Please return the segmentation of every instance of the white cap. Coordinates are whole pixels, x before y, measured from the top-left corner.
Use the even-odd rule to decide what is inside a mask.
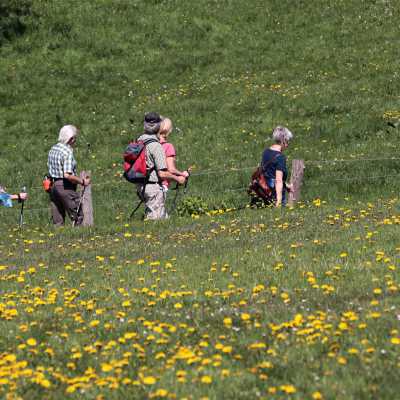
[[[62,127],[59,133],[58,141],[61,143],[66,144],[74,137],[76,137],[78,133],[78,129],[73,125],[65,125],[67,126]]]

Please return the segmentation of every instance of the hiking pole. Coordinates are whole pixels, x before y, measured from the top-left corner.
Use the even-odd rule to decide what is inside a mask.
[[[87,186],[83,186],[83,189],[81,193],[78,205],[76,212],[76,215],[74,220],[73,221],[72,225],[74,228],[76,224],[79,217],[79,213],[82,205],[84,195],[86,187]]]
[[[187,171],[189,175],[187,177],[185,182],[184,187],[183,195],[185,195],[187,191],[189,180],[189,179],[191,175],[191,167],[189,167]]]
[[[19,221],[19,228],[22,229],[23,224],[24,206],[25,200],[22,199],[21,201],[21,205]],[[26,193],[26,188],[25,186],[21,188],[21,193]]]
[[[133,219],[132,218],[141,205],[144,201],[144,196],[146,184],[146,182],[145,182],[141,190],[140,196],[138,192],[137,194],[139,198],[139,202],[135,208],[134,208],[129,217],[129,219]]]
[[[131,213],[129,217],[129,219],[133,219],[132,218],[143,202],[143,200],[140,200],[136,207],[134,209]]]
[[[179,195],[179,191],[180,187],[179,183],[176,183],[176,185],[174,189],[171,189],[176,191],[175,196],[172,202],[172,205],[168,213],[168,215],[173,215],[171,214],[175,211],[178,197]]]
[[[179,196],[180,190],[180,185],[177,183],[175,188],[173,190],[177,191],[176,192],[169,214],[170,215],[175,211],[177,204],[177,200]],[[185,182],[183,186],[183,192],[182,196],[184,196],[186,193],[188,188],[188,184],[190,176],[190,170],[191,168],[187,169],[188,175],[186,178]]]

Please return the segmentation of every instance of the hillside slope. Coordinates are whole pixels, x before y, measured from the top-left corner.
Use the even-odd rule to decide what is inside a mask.
[[[399,258],[400,201],[398,194],[400,94],[398,40],[399,7],[396,1],[343,1],[128,0],[58,1],[36,0],[4,0],[0,5],[0,34],[0,182],[16,192],[24,183],[30,192],[22,229],[16,227],[21,207],[0,210],[0,396],[9,399],[119,399],[123,398],[214,399],[395,399],[399,392],[400,301]],[[127,219],[135,201],[134,188],[121,179],[121,153],[127,141],[140,132],[144,111],[156,110],[172,118],[178,128],[172,136],[182,165],[196,165],[186,193],[178,192],[178,210],[187,216],[156,222]],[[60,125],[69,122],[82,127],[76,152],[80,168],[92,171],[95,227],[54,229],[49,220],[48,199],[40,186],[50,146],[55,142]],[[288,159],[305,159],[306,165],[302,203],[282,209],[247,209],[245,187],[275,124],[286,124],[296,136],[288,151]],[[30,5],[29,12],[4,14],[3,5]]]
[[[245,1],[118,1],[52,2],[33,0],[30,17],[25,17],[26,29],[24,35],[5,43],[0,49],[0,175],[3,182],[16,191],[23,184],[36,188],[46,170],[46,153],[55,140],[61,123],[75,123],[83,129],[76,153],[80,167],[90,169],[103,190],[95,195],[100,205],[112,197],[116,207],[124,210],[124,199],[132,194],[132,188],[119,180],[121,152],[126,142],[140,131],[143,112],[154,109],[171,117],[182,133],[173,135],[182,165],[195,164],[197,171],[216,170],[222,175],[198,177],[192,180],[192,195],[200,194],[212,204],[243,202],[246,198],[244,192],[232,193],[223,190],[244,187],[248,182],[249,170],[225,174],[230,168],[252,167],[257,164],[263,147],[268,143],[271,130],[278,123],[287,125],[295,134],[295,140],[288,154],[290,158],[301,158],[307,161],[360,158],[391,158],[396,154],[400,130],[387,125],[399,120],[399,56],[397,47],[399,11],[396,2],[354,1],[331,2]],[[385,160],[372,163],[364,161],[338,164],[308,163],[304,199],[319,197],[339,200],[348,195],[356,198],[389,194],[398,169],[398,161]],[[47,202],[38,189],[31,205],[38,208]],[[370,176],[390,176],[386,182]]]

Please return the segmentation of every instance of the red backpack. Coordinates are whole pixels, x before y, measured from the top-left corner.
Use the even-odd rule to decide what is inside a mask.
[[[124,173],[123,175],[128,182],[135,183],[146,183],[150,171],[147,170],[146,159],[146,153],[145,149],[147,145],[153,142],[159,142],[155,139],[151,139],[144,141],[134,141],[129,143],[123,154],[124,164],[123,162]]]

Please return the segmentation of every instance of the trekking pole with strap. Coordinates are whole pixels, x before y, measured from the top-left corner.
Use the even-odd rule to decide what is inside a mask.
[[[176,194],[173,201],[171,208],[168,214],[171,215],[175,210],[177,206],[177,200],[179,196],[180,190],[180,185],[177,183],[175,188],[173,189],[176,190]],[[185,195],[187,191],[188,188],[188,184],[190,176],[190,171],[188,170],[189,175],[188,175],[184,184],[183,195]]]
[[[23,200],[21,200],[21,206],[19,220],[19,227],[21,230],[23,225],[24,209],[24,205],[25,201]],[[26,193],[26,188],[25,186],[21,188],[21,193]]]
[[[85,192],[86,186],[83,186],[83,189],[81,193],[78,205],[76,212],[76,215],[72,223],[72,225],[74,228],[78,220],[79,216],[80,209],[81,209],[84,196]]]
[[[168,215],[170,215],[175,211],[178,197],[179,196],[180,188],[180,187],[179,183],[176,183],[176,185],[174,189],[172,189],[176,191],[174,199],[173,199],[171,207],[169,211],[168,210]]]
[[[143,186],[143,188],[140,198],[140,200],[136,207],[134,208],[129,217],[129,219],[133,219],[132,218],[141,205],[144,201],[144,190],[145,186]]]
[[[146,178],[146,180],[143,185],[142,188],[140,196],[138,193],[139,200],[140,199],[136,207],[134,208],[129,217],[129,219],[133,219],[132,218],[141,205],[143,202],[144,204],[144,198],[146,186],[148,178]]]
[[[183,195],[185,195],[187,191],[188,187],[189,179],[191,175],[191,171],[190,173],[191,168],[191,166],[187,171],[189,175],[187,177],[185,182],[184,187]]]

